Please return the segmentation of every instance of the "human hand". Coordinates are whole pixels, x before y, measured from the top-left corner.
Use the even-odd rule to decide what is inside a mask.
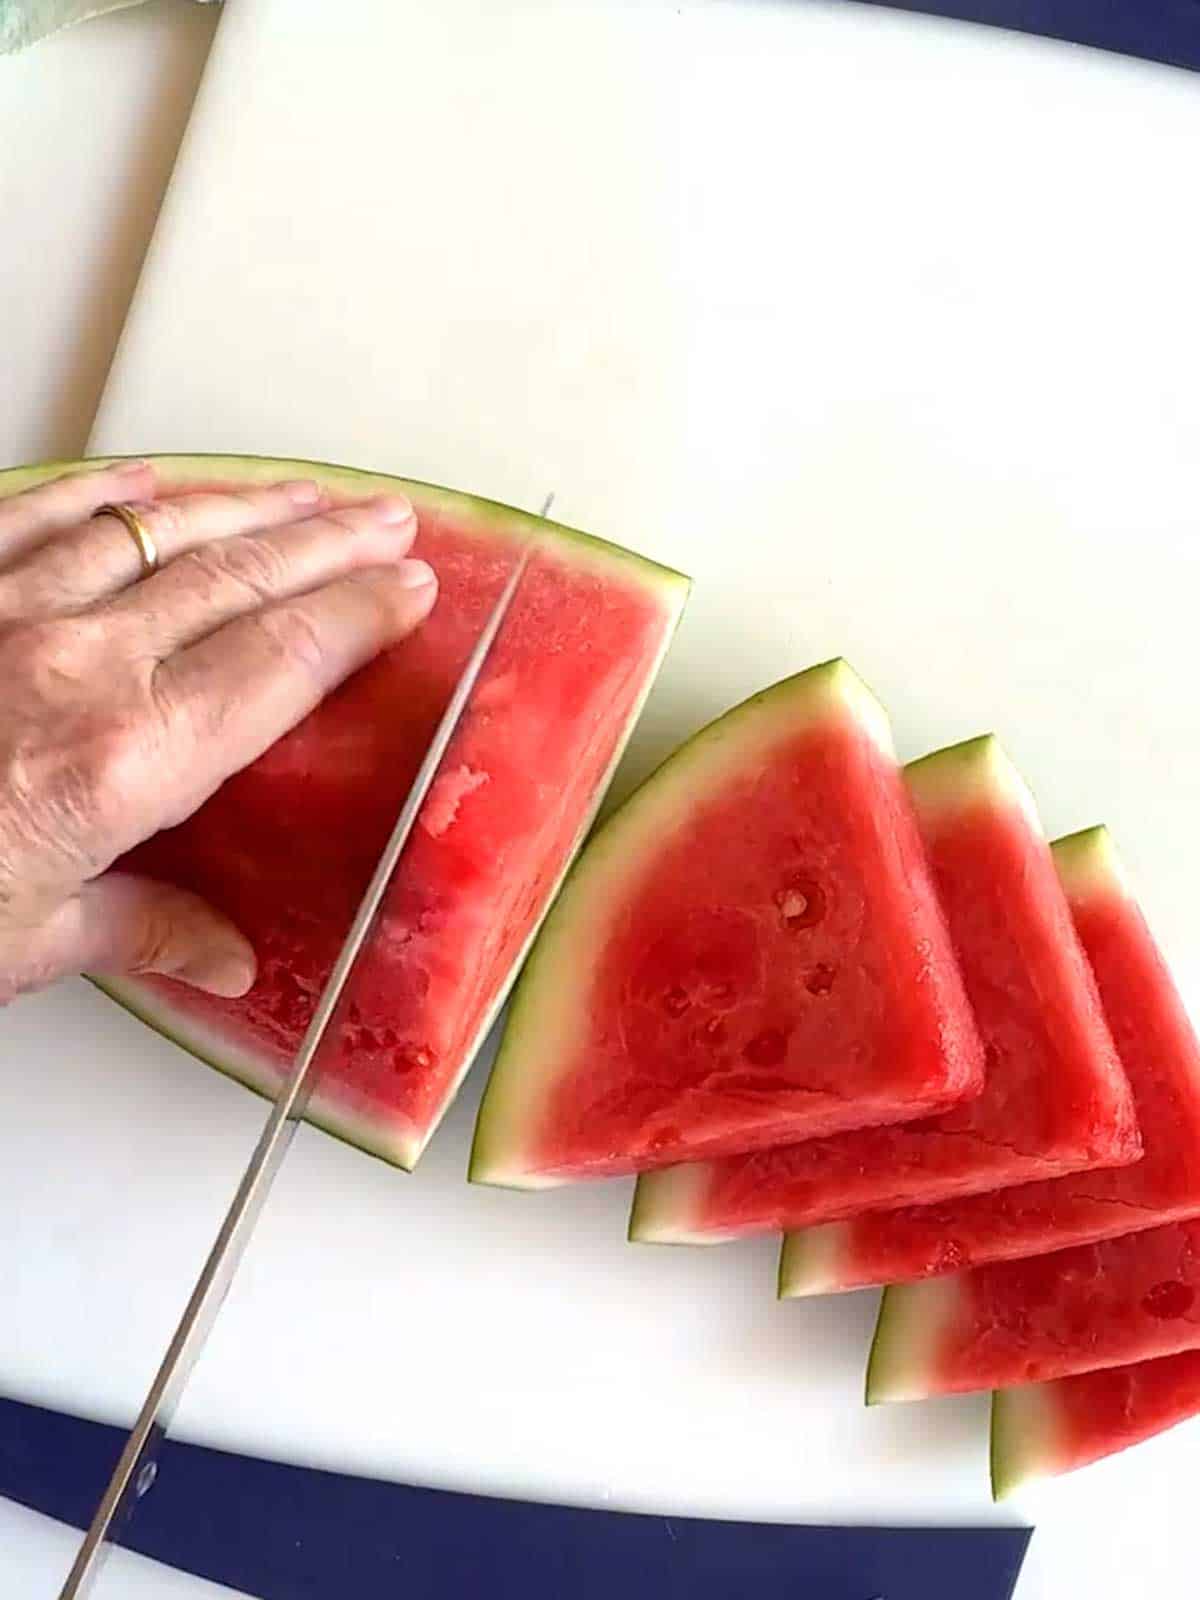
[[[436,598],[436,579],[424,562],[405,559],[417,529],[412,506],[398,496],[333,510],[313,482],[296,482],[240,493],[206,493],[156,500],[153,466],[133,463],[63,477],[0,502],[0,1003],[71,972],[163,973],[223,996],[244,993],[254,981],[255,953],[237,929],[203,900],[170,886],[109,869],[133,845],[189,816],[230,775],[247,765],[305,716],[338,683],[424,621]],[[159,552],[160,568],[144,578],[138,544],[117,517],[93,514],[109,502],[134,502]]]

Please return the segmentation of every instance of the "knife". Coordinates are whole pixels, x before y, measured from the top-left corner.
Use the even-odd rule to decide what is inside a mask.
[[[213,1327],[308,1102],[314,1079],[313,1066],[356,961],[372,930],[387,887],[531,557],[535,542],[528,543],[497,601],[462,672],[355,915],[288,1074],[277,1093],[264,1128],[64,1584],[58,1600],[81,1600],[90,1592],[101,1565],[126,1517],[155,1481],[158,1454],[183,1391]],[[553,498],[551,494],[542,510],[544,517]]]

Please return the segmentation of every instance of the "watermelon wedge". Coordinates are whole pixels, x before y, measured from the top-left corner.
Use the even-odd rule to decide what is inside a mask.
[[[994,736],[949,747],[908,766],[905,777],[985,1051],[987,1078],[982,1095],[939,1116],[910,1126],[866,1129],[729,1159],[646,1174],[638,1182],[629,1236],[663,1242],[708,1242],[741,1234],[822,1223],[882,1207],[946,1200],[1090,1168],[1124,1166],[1142,1153],[1132,1099],[1029,792]]]
[[[869,1403],[1041,1382],[1200,1348],[1200,1219],[1129,1234],[1091,1245],[976,1268],[970,1271],[887,1288],[884,1294],[871,1355],[867,1391]]]
[[[1021,1186],[948,1204],[905,1208],[795,1235],[787,1241],[781,1266],[781,1292],[798,1295],[912,1280],[970,1265],[1015,1258],[1113,1237],[1138,1229],[1200,1215],[1200,1046],[1178,993],[1134,897],[1107,830],[1097,827],[1058,841],[1051,849],[1083,947],[1093,967],[1107,1018],[1130,1081],[1144,1144],[1144,1159],[1122,1170],[1100,1171]]]
[[[591,819],[666,651],[689,586],[684,578],[614,546],[499,505],[431,486],[307,462],[179,455],[156,460],[164,493],[313,476],[339,501],[398,491],[413,500],[420,521],[416,549],[440,574],[440,601],[424,629],[360,673],[251,767],[231,780],[189,820],[134,852],[131,865],[199,892],[228,913],[251,939],[259,955],[259,981],[244,1000],[222,1000],[162,979],[112,981],[102,986],[129,1009],[200,1057],[258,1090],[271,1090],[292,1057],[356,906],[462,666],[521,548],[536,533],[535,553],[385,901],[377,933],[354,976],[308,1112],[308,1119],[405,1168],[415,1162],[456,1090]],[[61,464],[0,473],[0,496],[62,471]]]
[[[556,904],[521,981],[479,1117],[470,1175],[477,1180],[525,1188],[629,1172],[694,1156],[713,1156],[933,1112],[979,1091],[983,1057],[880,705],[844,661],[834,661],[786,680],[725,715],[685,745],[612,817],[589,846]]]
[[[993,1395],[991,1429],[991,1473],[994,1498],[1002,1499],[1033,1480],[1066,1473],[1115,1454],[1200,1414],[1200,1350],[1001,1391]]]

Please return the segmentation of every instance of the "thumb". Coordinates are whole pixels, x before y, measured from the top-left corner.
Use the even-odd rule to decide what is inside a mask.
[[[220,996],[237,997],[249,990],[256,976],[256,959],[252,946],[230,921],[196,895],[157,880],[111,871],[82,887],[67,950],[61,950],[64,971],[88,971],[110,975],[160,974]]]

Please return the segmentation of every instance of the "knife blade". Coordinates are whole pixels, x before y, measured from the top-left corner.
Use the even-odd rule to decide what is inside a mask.
[[[314,1082],[313,1066],[353,968],[369,936],[394,871],[534,551],[536,540],[527,543],[493,608],[463,670],[363,896],[287,1076],[278,1091],[262,1133],[247,1166],[60,1593],[59,1600],[85,1600],[122,1523],[155,1480],[159,1452],[186,1384],[217,1318],[307,1104]]]

